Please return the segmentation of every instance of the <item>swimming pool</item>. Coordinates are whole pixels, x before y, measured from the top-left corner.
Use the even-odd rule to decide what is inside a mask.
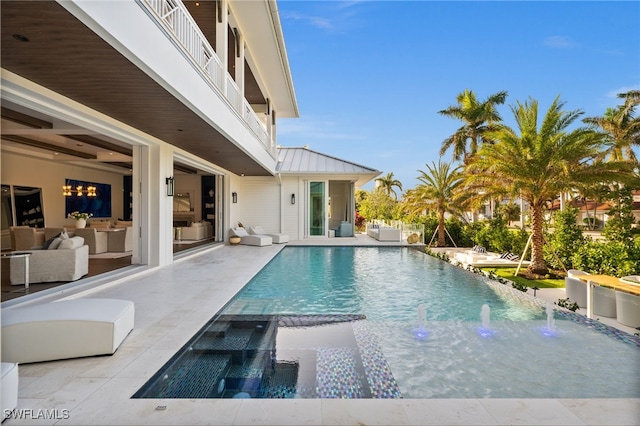
[[[568,312],[554,312],[551,319],[541,301],[504,285],[490,281],[409,248],[319,247],[286,247],[175,356],[133,397],[150,398],[217,398],[221,397],[306,398],[600,398],[640,397],[640,382],[635,367],[640,364],[640,345],[638,339]],[[490,310],[490,318],[482,318],[483,305]]]

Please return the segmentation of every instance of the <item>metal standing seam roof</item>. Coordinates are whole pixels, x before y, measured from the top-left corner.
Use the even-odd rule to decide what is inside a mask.
[[[307,173],[336,174],[364,174],[377,176],[382,172],[351,162],[343,160],[302,147],[285,148],[281,147],[278,152],[276,171],[283,174],[290,173],[298,173],[302,174]]]

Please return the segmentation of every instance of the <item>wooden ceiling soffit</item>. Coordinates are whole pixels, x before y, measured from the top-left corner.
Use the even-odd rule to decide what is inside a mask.
[[[53,129],[53,123],[33,117],[29,115],[14,111],[5,107],[1,107],[1,114],[2,118],[15,123],[27,126],[31,128],[38,129]]]
[[[125,155],[132,156],[132,149],[120,146],[89,135],[61,135],[72,140],[90,145],[104,149],[108,151],[114,152]]]
[[[86,159],[96,159],[97,157],[91,154],[80,152],[79,151],[54,145],[21,136],[13,135],[3,135],[2,139],[13,142],[33,147],[47,150],[81,158]]]

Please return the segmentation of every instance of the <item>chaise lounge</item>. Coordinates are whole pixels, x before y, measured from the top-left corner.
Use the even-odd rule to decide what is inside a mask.
[[[2,360],[6,362],[21,363],[28,363],[109,354],[113,354],[133,328],[135,314],[133,302],[125,300],[85,298],[60,301],[31,306],[3,309],[1,321],[2,327]]]
[[[272,238],[272,242],[275,243],[280,244],[289,242],[289,237],[287,234],[277,233],[269,233],[265,232],[261,226],[254,226],[248,228],[249,234],[254,235],[263,235],[268,236]]]
[[[271,237],[266,235],[250,235],[245,228],[241,227],[235,228],[230,228],[230,234],[241,238],[240,244],[244,245],[261,246],[267,246],[272,245],[273,241]]]

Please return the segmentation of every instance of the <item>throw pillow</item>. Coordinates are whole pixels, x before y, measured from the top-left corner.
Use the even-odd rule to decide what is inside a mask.
[[[52,250],[57,249],[62,240],[62,239],[57,236],[53,237],[45,242],[43,246],[43,250]]]
[[[49,246],[48,248],[47,246],[47,250],[56,250],[62,243],[62,238],[58,237],[55,237]]]
[[[74,249],[80,247],[84,244],[84,238],[80,237],[73,237],[63,241],[59,244],[58,249]]]
[[[62,232],[61,232],[58,237],[62,239],[63,240],[69,239],[70,238],[66,230]]]

